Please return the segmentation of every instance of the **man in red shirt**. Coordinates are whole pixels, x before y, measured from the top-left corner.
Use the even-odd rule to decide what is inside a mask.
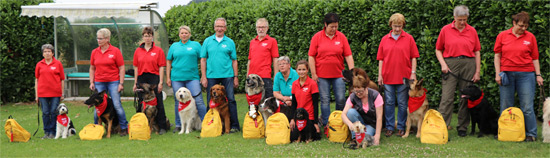
[[[459,5],[454,8],[454,22],[443,27],[436,42],[436,56],[441,66],[441,70],[443,74],[441,100],[440,105],[438,110],[442,115],[445,120],[447,125],[450,125],[452,116],[456,88],[462,89],[480,80],[480,44],[477,32],[473,27],[467,24],[467,20],[469,15],[469,10],[467,6],[463,5]],[[469,117],[466,103],[468,102],[462,98],[459,105],[458,118],[458,135],[462,137],[466,136],[467,128],[469,124]],[[448,126],[449,130],[452,127]]]
[[[277,41],[273,38],[266,34],[269,28],[269,22],[265,18],[261,18],[256,21],[256,26],[257,34],[256,38],[252,39],[250,43],[249,53],[247,67],[247,75],[252,74],[256,74],[260,76],[263,80],[264,84],[265,94],[264,93],[265,98],[269,97],[273,97],[273,83],[271,79],[272,77],[271,75],[272,71],[271,67],[273,64],[273,74],[276,74],[278,71],[277,62],[277,58],[279,57]]]

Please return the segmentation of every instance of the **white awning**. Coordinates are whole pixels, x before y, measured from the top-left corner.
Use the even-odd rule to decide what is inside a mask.
[[[138,16],[140,10],[146,10],[152,8],[158,8],[158,2],[138,2],[134,3],[40,3],[39,5],[21,6],[22,10],[21,16],[35,16],[39,17],[43,16],[48,17],[54,16],[54,17],[77,18],[102,17],[114,17],[116,18],[121,17],[134,18]]]

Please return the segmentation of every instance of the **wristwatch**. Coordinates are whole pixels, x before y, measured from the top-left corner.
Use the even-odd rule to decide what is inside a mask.
[[[416,74],[416,71],[411,71],[412,74]]]

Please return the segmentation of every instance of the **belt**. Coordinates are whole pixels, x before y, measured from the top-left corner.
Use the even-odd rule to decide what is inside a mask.
[[[462,55],[463,56],[451,57],[447,57],[443,59],[462,59],[473,58],[475,57],[470,57]]]

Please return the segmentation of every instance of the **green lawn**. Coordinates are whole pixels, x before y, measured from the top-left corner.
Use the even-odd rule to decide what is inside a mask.
[[[550,144],[542,144],[540,137],[535,143],[513,142],[500,142],[490,137],[478,138],[474,136],[468,136],[464,138],[458,137],[456,130],[449,130],[450,141],[445,145],[439,145],[421,144],[419,139],[413,136],[405,139],[394,136],[387,138],[382,136],[380,146],[370,147],[366,149],[354,150],[342,148],[342,144],[329,142],[326,138],[309,144],[303,143],[273,146],[266,145],[265,139],[246,140],[242,138],[242,133],[229,134],[214,138],[199,138],[199,132],[194,132],[187,135],[178,135],[170,132],[164,135],[153,134],[150,140],[144,141],[128,140],[128,136],[122,137],[116,135],[109,139],[104,139],[96,141],[80,141],[76,135],[66,139],[52,140],[53,139],[43,140],[38,137],[44,136],[41,128],[37,135],[26,143],[9,143],[7,136],[0,136],[0,157],[216,157],[220,156],[227,157],[356,157],[497,157],[550,157]],[[29,104],[8,104],[0,107],[0,116],[2,122],[6,121],[8,116],[12,115],[18,122],[32,134],[37,128],[37,122],[36,118],[37,106]],[[70,108],[69,116],[73,121],[78,133],[87,123],[93,123],[93,114],[81,102],[65,102]],[[239,119],[242,127],[242,121],[247,110],[246,101],[244,94],[237,94],[237,99],[239,115]],[[169,97],[165,102],[167,116],[174,124],[173,98]],[[135,113],[132,101],[123,102],[128,120]],[[454,115],[452,126],[456,126],[456,115]],[[541,130],[539,122],[539,138]]]

